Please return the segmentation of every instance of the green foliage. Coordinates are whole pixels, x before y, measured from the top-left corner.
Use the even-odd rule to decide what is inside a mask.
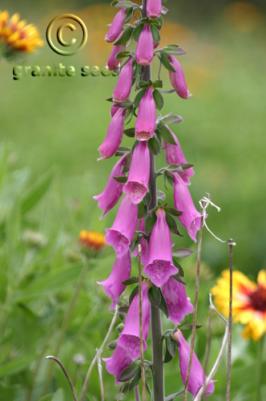
[[[59,401],[72,399],[68,387],[60,371],[44,359],[45,355],[55,353],[60,342],[58,354],[64,362],[79,389],[87,366],[106,331],[111,315],[108,309],[109,302],[95,284],[97,280],[105,279],[113,262],[113,254],[104,251],[98,262],[91,262],[83,280],[83,286],[62,338],[60,334],[64,318],[83,271],[83,256],[77,244],[79,230],[89,228],[101,231],[113,221],[113,213],[103,222],[98,221],[100,214],[90,197],[102,190],[112,163],[108,161],[96,164],[96,149],[104,135],[109,119],[109,103],[103,104],[114,86],[114,78],[80,78],[67,81],[59,78],[37,79],[24,78],[17,82],[3,78],[10,75],[11,65],[1,63],[1,141],[14,143],[13,147],[1,146],[0,151],[0,315],[1,332],[0,349],[0,401],[29,401],[32,392],[32,401]],[[221,214],[209,211],[209,226],[224,238],[231,236],[237,241],[236,258],[237,267],[255,274],[265,263],[265,191],[261,190],[265,160],[264,149],[265,91],[264,67],[265,63],[264,34],[242,35],[227,28],[223,30],[219,20],[219,30],[208,32],[208,42],[197,47],[191,43],[186,61],[188,68],[187,81],[192,83],[193,99],[182,102],[173,93],[165,98],[164,110],[184,115],[185,124],[173,126],[189,161],[195,164],[196,172],[191,189],[195,201],[209,191],[214,201],[223,207]],[[233,400],[249,401],[255,399],[255,384],[249,373],[256,371],[256,344],[247,343],[241,338],[240,331],[236,326],[233,338]],[[197,331],[197,352],[202,360],[206,347],[206,339],[208,294],[218,272],[226,266],[226,251],[206,234],[204,241],[204,258],[212,269],[204,268],[201,288],[199,324],[204,326]],[[178,371],[178,360],[176,355],[166,366],[167,394],[175,393],[182,388]],[[209,369],[219,351],[224,329],[218,318],[213,317],[213,337]],[[217,373],[216,394],[208,400],[223,401],[226,378],[224,362]],[[193,255],[181,262],[188,290],[194,287]],[[111,400],[117,398],[113,378],[104,372],[105,390]],[[91,400],[99,399],[99,389],[96,371],[90,387]],[[46,64],[51,54],[45,53],[28,62]],[[87,365],[78,365],[73,361],[76,353],[83,353]],[[191,242],[185,236],[177,241],[183,249]],[[177,116],[170,116],[164,123],[169,124],[181,121]],[[140,101],[145,91],[141,89],[135,103]],[[185,256],[183,252],[177,250],[177,257]],[[150,145],[157,151],[157,142]],[[124,399],[131,401],[131,392]],[[16,119],[11,113],[16,109]],[[106,350],[104,356],[110,355],[110,351]],[[199,29],[195,37],[202,35]],[[265,389],[266,377],[262,377]],[[76,57],[73,63],[79,65]],[[164,71],[166,79],[169,71]]]

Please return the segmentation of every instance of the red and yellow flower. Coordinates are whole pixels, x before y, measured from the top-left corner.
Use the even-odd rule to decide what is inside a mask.
[[[245,326],[243,333],[245,339],[251,338],[256,341],[266,334],[266,270],[263,270],[258,273],[257,283],[255,283],[239,271],[233,271],[233,318],[234,322],[242,324]],[[212,290],[215,304],[220,312],[226,316],[228,316],[229,304],[229,270],[223,272],[216,285]]]
[[[93,250],[98,251],[99,251],[106,245],[105,236],[101,233],[94,231],[81,230],[79,237],[81,244]]]
[[[17,13],[11,16],[10,17],[8,11],[0,11],[0,44],[2,43],[7,46],[9,51],[28,52],[33,52],[37,48],[43,46],[43,42],[37,29],[33,24],[27,24],[26,21],[20,19],[20,17]]]

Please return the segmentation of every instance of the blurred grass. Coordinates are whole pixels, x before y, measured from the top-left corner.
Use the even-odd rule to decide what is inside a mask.
[[[180,44],[186,48],[188,55],[183,59],[194,98],[185,102],[172,95],[168,96],[164,112],[172,110],[184,116],[185,122],[176,129],[188,158],[195,166],[197,174],[193,181],[192,190],[195,200],[200,199],[206,192],[210,193],[214,201],[222,207],[222,214],[210,213],[210,226],[225,239],[232,235],[238,243],[237,252],[237,263],[242,269],[256,271],[265,264],[264,239],[265,218],[264,214],[265,192],[261,188],[262,177],[265,169],[264,157],[265,91],[264,73],[266,62],[264,47],[265,32],[260,25],[255,32],[243,33],[235,30],[221,18],[216,25],[196,32],[186,27],[182,37],[182,30],[169,30],[169,41],[179,31],[183,40]],[[102,189],[112,162],[96,162],[98,146],[104,137],[109,118],[109,103],[104,101],[110,94],[115,83],[115,78],[78,77],[74,78],[23,78],[17,82],[11,79],[12,65],[2,63],[2,79],[1,116],[2,140],[11,142],[24,163],[32,167],[35,177],[53,165],[59,181],[66,191],[65,197],[80,198],[79,179],[87,173],[90,177],[86,185],[92,195]],[[63,59],[47,50],[28,59],[26,63],[44,65],[62,62],[79,68],[93,60],[104,66],[104,60],[99,51],[92,58],[87,48],[82,55]],[[212,239],[207,238],[205,248],[205,259],[216,269],[225,262],[225,255]],[[86,206],[93,208],[94,204],[88,201]],[[72,179],[76,184],[70,186]]]
[[[33,385],[32,401],[61,401],[71,398],[61,373],[54,367],[49,375],[49,362],[43,360],[44,355],[55,352],[64,315],[72,295],[84,268],[77,240],[79,231],[84,228],[102,230],[112,221],[114,213],[102,221],[91,196],[102,189],[113,161],[96,162],[98,146],[104,137],[109,118],[109,103],[103,101],[109,97],[116,78],[23,78],[18,81],[12,80],[12,64],[1,61],[1,92],[0,101],[1,131],[0,260],[2,267],[0,277],[1,319],[2,329],[0,367],[0,400],[29,401],[29,394]],[[232,236],[238,243],[235,260],[238,268],[254,276],[265,263],[265,211],[266,194],[263,188],[265,165],[265,107],[266,97],[264,73],[266,65],[265,44],[265,31],[261,22],[246,33],[238,29],[238,25],[222,16],[199,27],[177,25],[174,18],[164,33],[169,42],[178,42],[189,53],[183,60],[193,98],[185,103],[172,94],[167,97],[164,112],[174,111],[184,116],[185,122],[176,129],[188,159],[195,165],[196,171],[191,190],[196,201],[208,191],[216,203],[222,207],[221,215],[210,210],[209,225],[217,234],[226,239]],[[83,353],[87,363],[103,337],[111,317],[109,302],[94,282],[107,276],[112,264],[113,254],[107,249],[99,260],[90,262],[81,292],[66,331],[59,354],[80,385],[86,366],[77,367],[73,361],[74,354]],[[200,321],[204,326],[199,332],[197,345],[200,356],[205,354],[207,295],[217,273],[226,266],[226,249],[206,234],[204,244],[204,260],[211,268],[204,270],[200,307]],[[254,383],[248,378],[256,363],[256,346],[242,341],[237,327],[234,347],[235,363],[233,374],[233,401],[254,399]],[[29,58],[25,63],[43,65],[61,62],[79,67],[89,63],[104,65],[105,49],[97,42],[97,49],[91,41],[80,56],[62,59],[47,49]],[[168,391],[178,391],[178,370],[171,365],[167,370]],[[225,370],[223,365],[218,374],[217,391],[213,399],[224,400]],[[212,359],[219,350],[223,328],[215,319]],[[188,288],[193,288],[193,260],[186,261]],[[114,396],[113,379],[105,375],[107,393],[112,400]],[[91,387],[92,400],[97,399],[98,393],[97,375],[93,375]],[[39,233],[45,242],[39,247],[28,241]],[[43,16],[35,9],[44,30],[51,16]],[[89,26],[91,9],[86,8],[80,12]],[[179,242],[191,245],[186,237]],[[101,30],[94,38],[100,37]]]

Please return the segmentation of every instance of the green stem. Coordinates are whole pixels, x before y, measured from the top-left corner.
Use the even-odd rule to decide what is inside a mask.
[[[195,347],[196,337],[197,326],[198,312],[199,297],[200,285],[200,281],[201,259],[202,250],[203,232],[203,223],[202,227],[199,232],[198,239],[197,252],[196,267],[195,282],[194,305],[194,309],[192,323],[192,331],[190,348],[190,352],[188,366],[185,383],[184,390],[184,394],[183,401],[187,401],[188,397],[188,387],[189,381],[192,365],[193,355]]]
[[[153,364],[152,368],[153,374],[153,401],[164,401],[164,379],[163,358],[162,329],[160,311],[158,307],[151,305],[151,315],[152,337],[152,344]],[[155,208],[157,203],[156,177],[155,174],[154,157],[151,151],[150,153],[150,179],[149,188],[151,199],[149,206],[149,211]],[[151,75],[150,66],[144,66],[142,69],[142,80],[146,81],[150,81]],[[144,18],[147,16],[146,11],[146,0],[142,0],[142,14]]]
[[[157,306],[152,305],[151,308],[152,341],[153,359],[153,385],[154,401],[164,401],[164,380],[163,359],[162,336],[162,332],[160,311]],[[154,168],[154,158],[152,154],[151,155],[150,183],[150,192],[151,196],[150,209],[153,209],[156,205],[156,182]]]
[[[261,339],[258,344],[257,353],[258,351],[257,362],[257,380],[256,397],[256,401],[263,401],[262,396],[261,389],[262,385],[263,373],[263,357],[266,334]]]
[[[233,295],[233,248],[235,245],[235,243],[232,239],[228,241],[229,268],[230,275],[229,286],[229,314],[228,321],[229,335],[228,339],[227,358],[227,364],[226,387],[226,401],[230,401],[231,399],[231,382],[232,360],[232,326],[233,322],[232,317]]]

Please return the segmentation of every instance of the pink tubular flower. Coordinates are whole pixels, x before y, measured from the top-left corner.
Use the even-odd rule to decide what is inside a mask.
[[[170,80],[173,87],[177,93],[181,98],[186,99],[190,97],[191,95],[187,87],[187,86],[183,70],[181,64],[174,56],[170,55],[169,60],[172,66],[175,70],[175,72],[171,71],[169,73]]]
[[[123,108],[118,108],[118,109],[113,116],[110,124],[109,125],[106,137],[105,136],[104,142],[100,145],[98,149],[100,154],[102,158],[108,158],[114,155],[118,149],[122,140],[122,139],[124,128],[125,113]]]
[[[113,42],[117,40],[122,32],[124,23],[126,18],[126,13],[125,9],[121,8],[116,14],[112,22],[109,27],[108,31],[105,36],[105,40],[108,42]]]
[[[206,379],[202,366],[195,353],[193,353],[191,370],[188,382],[188,391],[195,397],[201,388],[204,384]],[[190,355],[190,345],[188,344],[180,330],[177,330],[173,336],[178,346],[179,358],[179,362],[182,380],[185,385],[187,375]],[[205,395],[209,395],[213,393],[214,389],[214,384],[212,380],[207,386],[205,393]]]
[[[119,383],[119,379],[123,371],[130,366],[133,361],[131,358],[131,356],[127,354],[123,348],[117,345],[111,357],[103,359],[106,364],[106,368],[108,372],[116,378],[116,382]]]
[[[104,215],[106,214],[114,207],[121,195],[123,187],[123,184],[115,180],[114,177],[118,177],[123,175],[123,169],[125,165],[128,154],[126,154],[120,158],[120,159],[115,165],[112,170],[110,176],[106,185],[102,193],[93,197],[98,203],[98,207],[102,210]]]
[[[150,86],[146,91],[145,95],[142,98],[139,105],[138,113],[136,121],[135,129],[136,133],[136,139],[140,141],[146,141],[154,136],[154,132],[156,128],[156,107],[155,102],[153,96],[153,90]]]
[[[186,292],[185,285],[177,281],[175,278],[171,277],[167,282],[162,288],[162,293],[165,300],[167,306],[168,314],[169,318],[173,323],[178,324],[184,319],[186,315],[190,314],[193,310],[193,306],[190,301],[190,300],[187,296]]]
[[[167,163],[172,165],[187,164],[187,161],[184,154],[178,139],[177,138],[172,130],[168,127],[169,131],[171,134],[175,142],[175,144],[170,144],[165,142],[164,147],[165,152],[166,160]],[[190,179],[194,174],[194,169],[191,167],[179,173],[183,180],[188,184],[190,183]]]
[[[129,279],[131,270],[131,265],[130,252],[126,252],[123,256],[117,258],[113,266],[112,272],[107,279],[97,283],[102,285],[107,296],[109,296],[113,301],[112,305],[113,309],[117,304],[120,296],[124,290],[126,286],[122,283],[126,280]]]
[[[114,45],[107,61],[107,65],[109,69],[110,70],[112,71],[117,69],[120,63],[120,60],[116,59],[117,55],[125,49],[125,46],[123,45]]]
[[[150,154],[148,146],[146,142],[139,142],[136,146],[133,152],[127,183],[125,185],[123,190],[129,197],[134,204],[140,203],[143,199],[148,191],[149,180],[150,176]]]
[[[105,359],[107,371],[116,377],[116,381],[119,382],[119,379],[123,371],[134,361],[140,356],[140,343],[139,310],[139,297],[137,293],[131,303],[126,318],[124,327],[118,339],[116,348],[113,354],[110,358]],[[143,344],[144,351],[146,348],[150,322],[150,305],[148,297],[148,287],[146,283],[143,283],[142,288],[142,318]]]
[[[155,18],[160,16],[161,15],[162,7],[162,1],[160,0],[147,0],[147,16],[150,18]]]
[[[140,338],[139,315],[139,296],[140,295],[136,294],[131,303],[126,317],[124,327],[119,337],[118,341],[118,345],[124,348],[124,349],[131,357],[133,361],[138,358],[140,354]],[[149,331],[150,319],[150,303],[148,297],[148,292],[149,288],[145,281],[142,285],[142,320],[143,342],[143,347],[145,351],[147,345],[146,341],[148,336]]]
[[[162,209],[158,209],[156,215],[157,213],[157,220],[153,228],[150,239],[149,246],[149,253],[148,262],[145,266],[144,271],[150,279],[154,285],[158,287],[162,287],[169,279],[173,275],[177,274],[177,268],[173,265],[172,256],[172,245],[170,231],[166,221],[165,211]]]
[[[134,236],[137,220],[138,209],[136,205],[132,204],[129,197],[125,196],[121,203],[116,217],[112,227],[106,231],[106,242],[110,244],[116,250],[117,256],[121,256],[128,251],[129,247]]]
[[[138,64],[143,65],[148,65],[152,62],[154,51],[154,47],[153,38],[150,26],[149,25],[145,25],[141,33],[140,34],[137,44],[136,51],[136,60]]]
[[[128,62],[125,64],[121,70],[116,86],[113,93],[113,101],[118,102],[122,102],[128,99],[129,95],[130,95],[133,77],[133,60],[131,57]]]
[[[184,226],[192,240],[196,242],[196,238],[197,232],[201,229],[202,221],[202,217],[195,207],[190,193],[188,187],[184,181],[178,173],[173,173],[174,183],[174,201],[175,207],[178,211],[183,213],[179,217],[180,222]]]

